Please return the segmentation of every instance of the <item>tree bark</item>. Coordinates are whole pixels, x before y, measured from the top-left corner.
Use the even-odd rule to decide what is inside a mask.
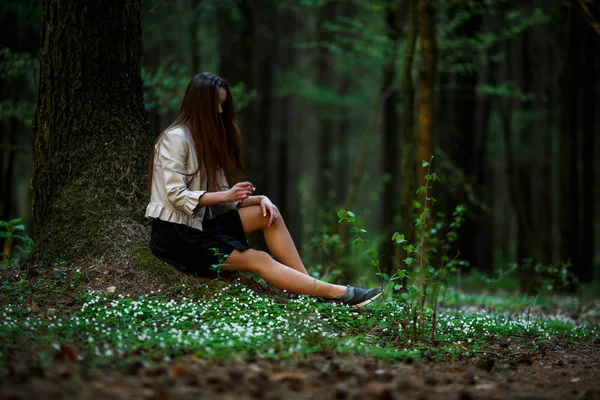
[[[384,90],[390,86],[390,94],[383,102],[383,113],[382,130],[383,136],[381,154],[383,155],[381,168],[386,180],[384,184],[382,195],[382,209],[380,227],[384,237],[379,253],[383,268],[387,272],[391,272],[393,268],[393,255],[394,247],[391,238],[398,209],[396,191],[399,178],[397,171],[398,161],[398,136],[400,135],[398,109],[400,94],[395,85],[397,78],[397,60],[399,51],[401,34],[400,19],[401,14],[400,2],[393,0],[388,0],[386,4],[386,25],[388,37],[391,43],[391,49],[387,64],[384,69],[382,86]]]
[[[200,48],[198,40],[199,20],[199,10],[200,0],[192,0],[191,7],[192,5],[192,12],[194,16],[190,20],[190,29],[189,33],[190,37],[190,47],[191,63],[192,75],[202,72],[200,69]]]
[[[576,99],[579,86],[579,74],[576,70],[576,56],[574,52],[577,42],[572,0],[564,1],[562,10],[563,24],[561,43],[561,58],[562,70],[559,83],[560,89],[560,108],[561,154],[561,206],[560,211],[561,239],[561,258],[563,262],[570,259],[577,269],[578,262],[577,258],[579,242],[579,217],[578,212],[579,198],[579,174],[576,168],[578,148],[577,138],[579,129],[578,124],[578,111]]]
[[[0,189],[2,194],[0,198],[0,218],[4,221],[8,221],[12,218],[13,212],[13,206],[12,202],[13,196],[13,191],[14,161],[15,132],[12,126],[7,129],[6,142],[1,144],[5,145],[0,158],[1,171],[0,171],[2,179],[0,182]]]
[[[328,196],[332,184],[333,162],[332,164],[333,142],[333,138],[335,130],[335,125],[334,114],[328,105],[316,104],[316,108],[315,112],[319,117],[319,131],[317,149],[317,173],[316,196],[317,204],[323,205],[327,204]],[[316,39],[319,46],[315,61],[317,86],[322,89],[334,89],[335,80],[335,72],[332,67],[333,61],[327,49],[324,45],[329,39],[330,34],[326,29],[325,24],[334,20],[336,13],[336,4],[330,3],[323,6],[319,10],[319,24],[317,31]],[[316,227],[319,223],[319,213],[317,208],[314,222]]]
[[[241,21],[233,21],[230,14],[233,12],[223,4],[219,5],[220,24],[219,47],[219,68],[221,76],[233,85],[242,82],[245,86],[246,91],[256,90],[256,74],[257,70],[255,61],[256,53],[256,0],[236,0],[235,3],[241,16]],[[251,101],[240,115],[239,121],[243,142],[242,153],[246,171],[250,178],[257,178],[253,182],[260,190],[264,190],[264,186],[259,186],[262,182],[258,175],[254,177],[253,172],[259,169],[255,164],[262,160],[263,155],[255,146],[254,139],[255,119],[258,109],[256,101]],[[238,26],[236,30],[232,32],[232,25]]]
[[[413,228],[412,205],[415,194],[415,183],[416,179],[415,156],[416,137],[415,132],[415,96],[412,73],[416,44],[419,30],[419,26],[417,4],[418,0],[410,0],[409,5],[409,29],[406,48],[402,63],[402,94],[403,98],[402,111],[403,121],[402,176],[401,221],[401,232],[403,232],[408,243],[411,243],[414,235]]]
[[[457,72],[455,77],[456,91],[452,92],[445,108],[450,110],[449,118],[452,123],[452,129],[456,131],[456,135],[449,147],[452,153],[451,157],[454,162],[463,172],[466,184],[472,188],[476,198],[482,199],[482,191],[483,175],[481,169],[483,157],[484,141],[479,142],[480,138],[476,135],[477,123],[485,124],[479,132],[483,131],[487,132],[487,119],[489,115],[489,105],[477,98],[476,89],[478,82],[478,75],[476,71]],[[487,217],[484,210],[477,204],[469,204],[469,193],[462,189],[456,199],[459,204],[467,204],[468,210],[465,221],[459,232],[457,247],[460,252],[460,258],[469,261],[471,266],[487,268],[486,261],[490,259],[491,252],[489,226],[483,224]],[[475,2],[459,2],[452,10],[452,15],[459,13],[469,13],[469,17],[461,23],[458,29],[460,37],[464,40],[474,37],[480,32],[482,21],[481,14],[473,11],[483,6],[479,0]],[[488,65],[482,65],[482,76],[486,77]],[[445,207],[447,215],[453,211],[451,207]]]
[[[146,181],[149,155],[152,143],[143,99],[140,63],[142,50],[140,14],[141,4],[139,0],[108,0],[100,2],[88,0],[48,0],[43,4],[40,67],[40,83],[34,127],[34,173],[33,177],[35,264],[47,266],[56,261],[71,261],[102,256],[109,250],[123,250],[131,238],[126,233],[135,229],[143,218],[146,201]]]
[[[581,183],[581,241],[578,245],[579,262],[574,271],[581,281],[590,282],[594,277],[594,236],[595,230],[594,187],[595,177],[594,162],[595,130],[594,114],[597,100],[596,86],[598,79],[595,62],[600,51],[600,38],[596,33],[587,27],[583,27],[579,48],[579,63],[581,70],[582,88],[581,99],[581,128],[582,132]]]
[[[434,128],[435,106],[435,89],[437,65],[437,50],[435,26],[435,12],[432,0],[419,0],[418,10],[419,14],[419,33],[421,40],[422,59],[419,71],[418,142],[417,175],[417,180],[419,187],[426,184],[424,175],[422,172],[421,164],[423,160],[429,161],[433,153],[432,141]]]

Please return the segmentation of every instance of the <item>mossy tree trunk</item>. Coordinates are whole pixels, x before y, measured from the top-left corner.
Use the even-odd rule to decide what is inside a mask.
[[[148,159],[152,143],[147,115],[144,108],[141,73],[141,0],[46,0],[43,5],[40,62],[40,83],[34,127],[34,173],[32,181],[34,200],[34,214],[35,266],[45,266],[57,261],[73,261],[99,257],[127,245],[127,234],[143,220],[143,211],[146,201],[146,182]]]

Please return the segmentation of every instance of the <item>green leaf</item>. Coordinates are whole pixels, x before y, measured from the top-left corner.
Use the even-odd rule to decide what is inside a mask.
[[[397,284],[394,286],[394,290],[398,291],[399,290],[404,286],[400,284]]]
[[[403,234],[397,234],[396,232],[395,237],[392,238],[393,242],[394,241],[398,244],[400,244],[406,242],[405,238]]]
[[[405,265],[412,265],[412,264],[414,260],[412,257],[408,257],[403,261],[407,264]]]
[[[427,167],[431,164],[427,161],[423,160],[422,165],[422,167]]]
[[[355,214],[351,211],[347,211],[346,214],[353,218],[355,218]]]

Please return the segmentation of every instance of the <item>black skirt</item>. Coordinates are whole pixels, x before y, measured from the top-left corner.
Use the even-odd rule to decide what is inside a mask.
[[[158,258],[174,266],[183,272],[202,277],[213,278],[217,276],[217,267],[222,263],[226,263],[226,257],[235,249],[242,251],[249,249],[239,214],[237,210],[231,210],[212,219],[203,221],[203,227],[202,231],[180,224],[165,221],[155,218],[153,222],[150,243],[151,252]]]

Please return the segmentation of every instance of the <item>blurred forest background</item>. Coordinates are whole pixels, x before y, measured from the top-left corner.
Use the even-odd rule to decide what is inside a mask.
[[[222,76],[233,86],[245,145],[244,154],[249,180],[278,205],[307,262],[323,274],[337,266],[334,253],[339,240],[336,211],[343,207],[354,211],[360,223],[380,249],[382,267],[391,268],[393,250],[389,239],[395,230],[410,235],[415,220],[411,208],[424,173],[421,161],[435,155],[433,167],[442,180],[435,190],[436,209],[450,216],[457,205],[466,207],[466,221],[459,233],[460,258],[488,273],[517,263],[561,266],[570,259],[577,277],[586,282],[600,277],[600,178],[598,172],[600,148],[600,3],[588,0],[417,0],[338,1],[316,0],[156,0],[143,2],[142,23],[144,98],[154,137],[172,121],[191,75],[207,70]],[[29,230],[32,224],[30,179],[33,172],[33,128],[39,72],[41,1],[4,0],[0,5],[0,157],[1,173],[0,220],[22,217]]]

